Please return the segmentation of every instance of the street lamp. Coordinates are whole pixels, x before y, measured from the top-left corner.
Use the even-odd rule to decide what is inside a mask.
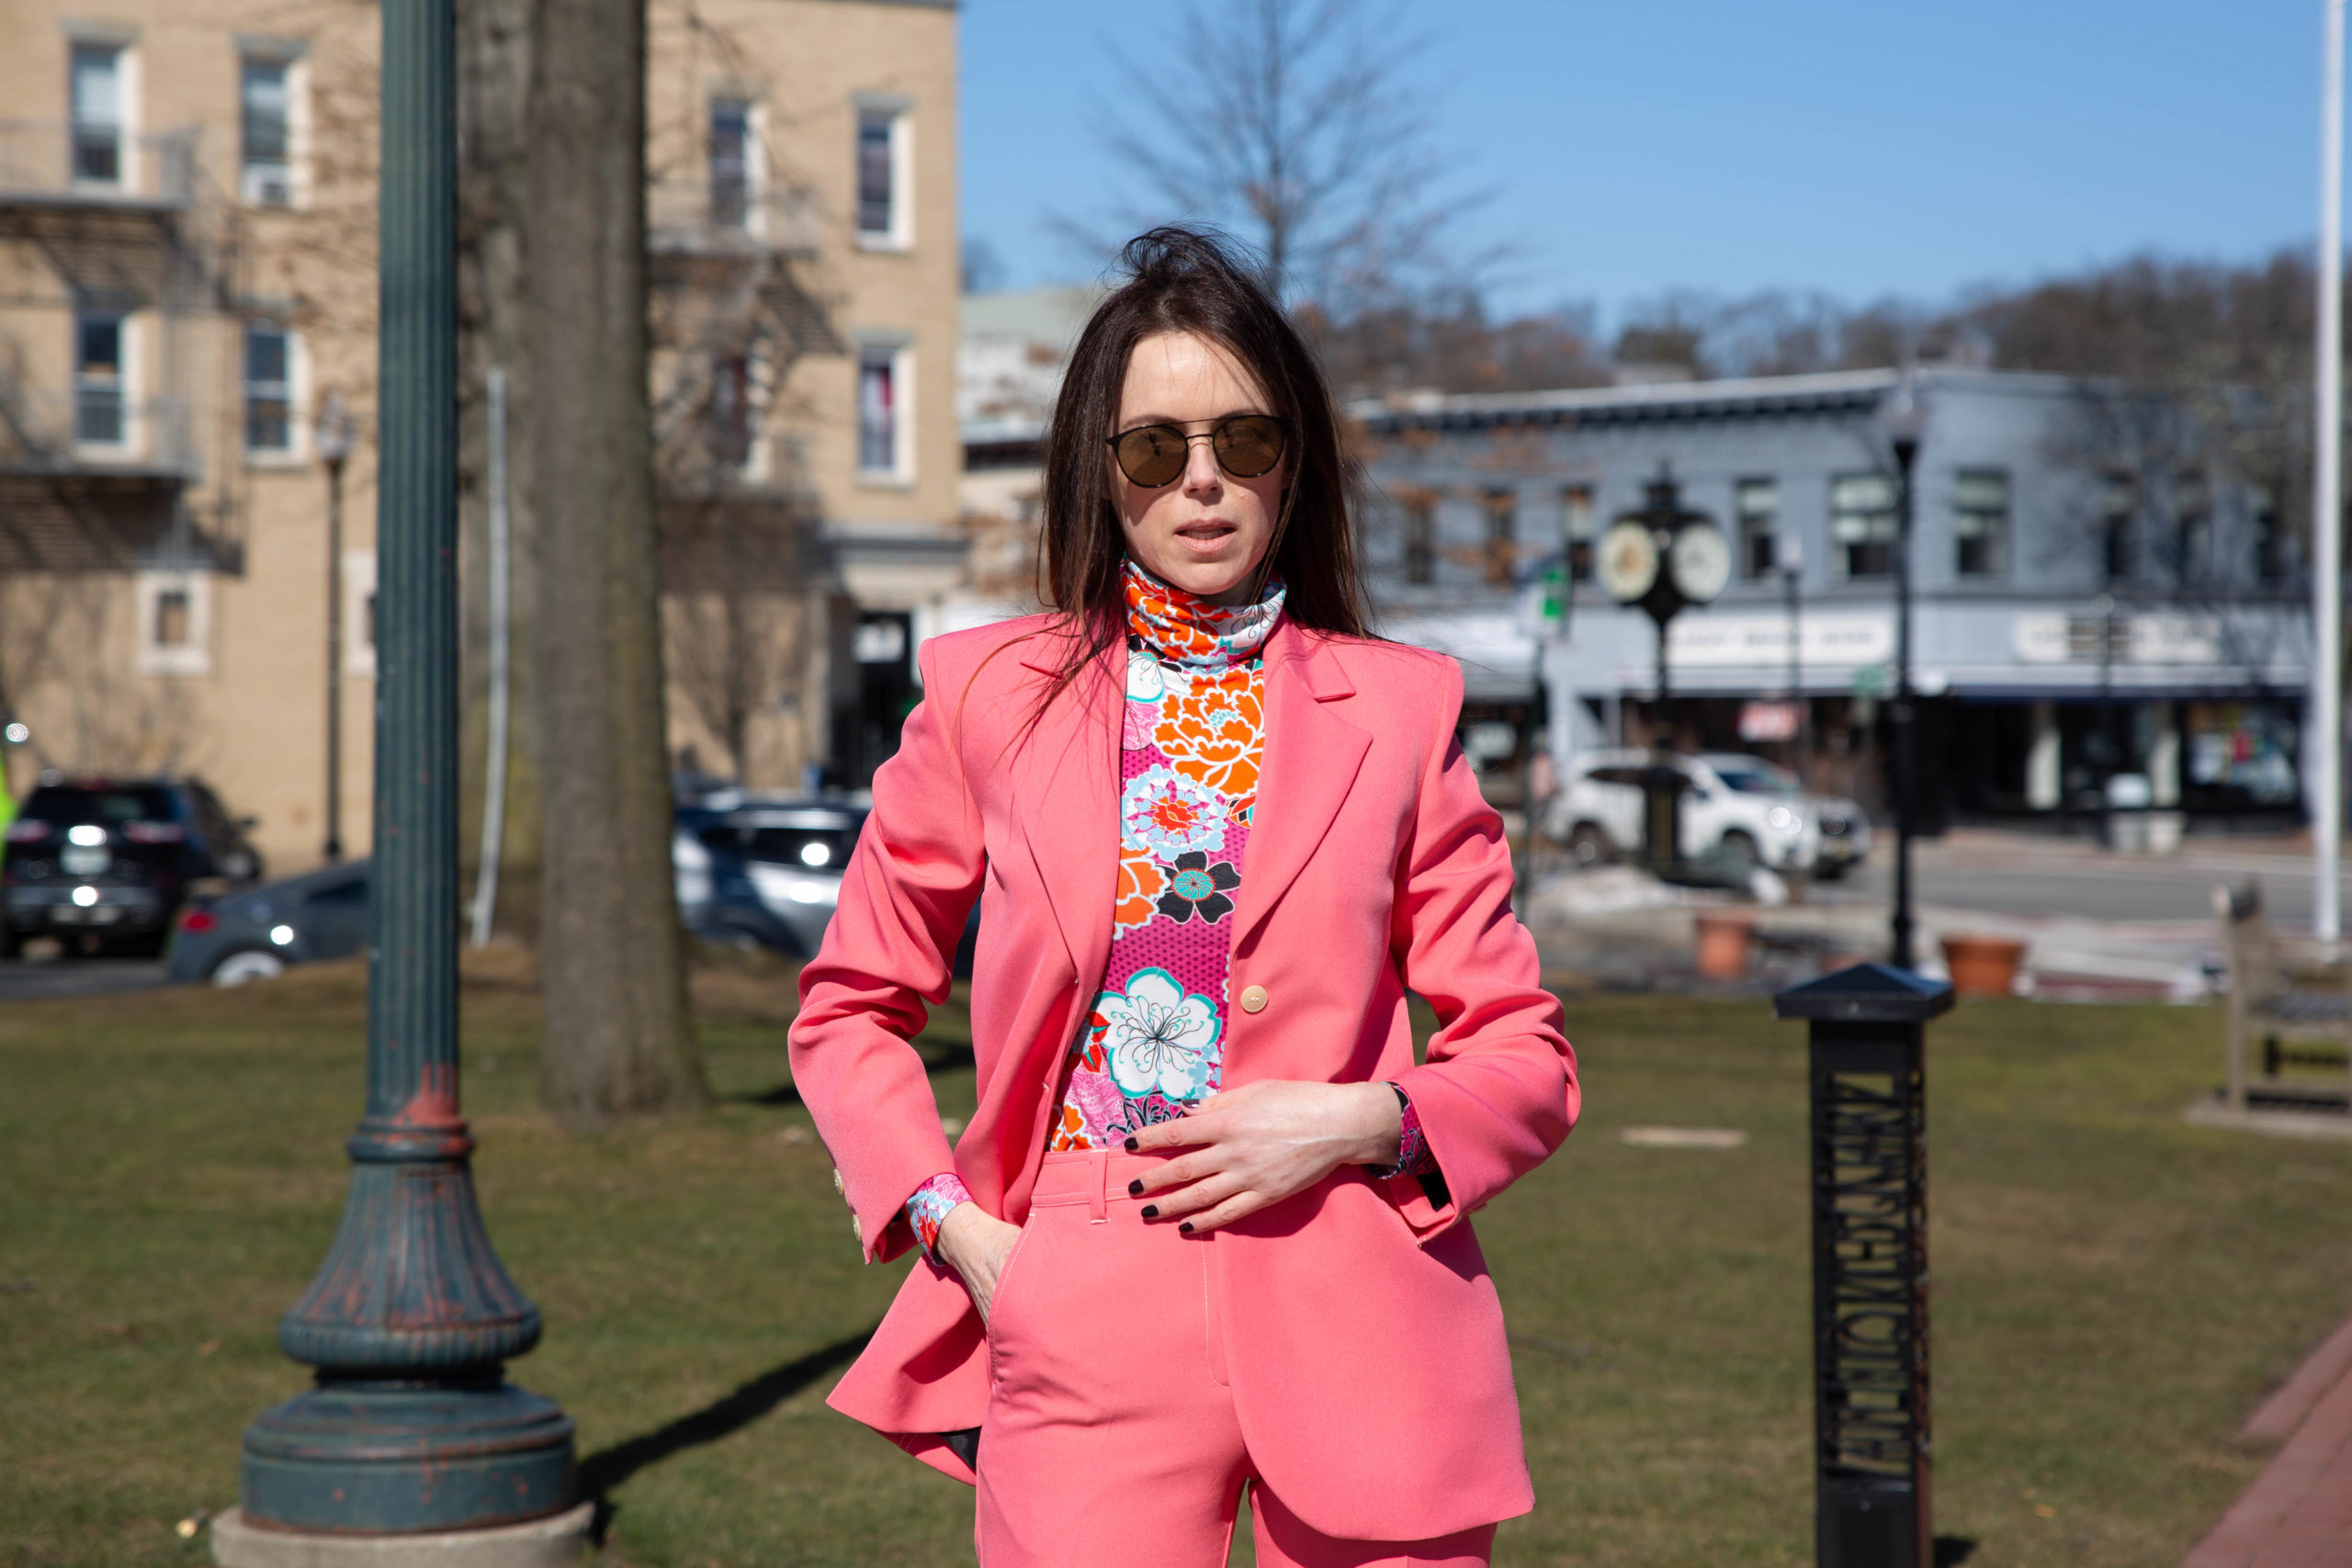
[[[1914,468],[1925,425],[1925,410],[1916,386],[1916,372],[1906,365],[1889,402],[1882,408],[1881,422],[1893,453],[1898,474],[1897,515],[1894,561],[1896,595],[1896,683],[1891,716],[1893,722],[1896,860],[1891,929],[1890,964],[1903,971],[1916,968],[1911,860],[1916,761],[1916,722],[1911,678],[1911,609],[1910,547],[1915,513]]]
[[[380,1538],[409,1537],[399,1561],[467,1565],[549,1561],[587,1530],[594,1506],[577,1503],[573,1425],[556,1404],[507,1382],[503,1366],[539,1339],[541,1314],[502,1267],[482,1222],[469,1169],[474,1143],[460,1107],[458,1001],[457,288],[455,12],[451,0],[388,0],[382,6],[377,536],[379,589],[364,1117],[345,1145],[353,1163],[343,1220],[315,1280],[279,1324],[280,1348],[317,1371],[314,1387],[257,1417],[244,1433],[242,1506],[215,1524],[214,1557],[225,1568],[390,1562]]]
[[[1793,536],[1775,540],[1777,562],[1783,583],[1788,621],[1788,700],[1792,720],[1792,755],[1802,784],[1809,716],[1802,682],[1801,597],[1802,547]]]
[[[340,393],[333,390],[325,396],[314,434],[315,451],[328,476],[327,547],[324,858],[331,863],[341,859],[344,853],[340,829],[343,662],[342,479],[352,441],[352,423]]]

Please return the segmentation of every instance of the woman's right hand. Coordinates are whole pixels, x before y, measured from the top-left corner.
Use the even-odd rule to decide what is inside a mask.
[[[994,1217],[971,1201],[960,1202],[941,1224],[936,1250],[961,1276],[986,1327],[989,1322],[1001,1270],[1023,1234],[1022,1227]]]

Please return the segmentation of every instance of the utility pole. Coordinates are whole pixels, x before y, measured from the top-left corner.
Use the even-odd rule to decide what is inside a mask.
[[[2319,940],[2334,944],[2341,936],[2340,874],[2343,738],[2341,649],[2341,466],[2343,334],[2342,306],[2342,180],[2345,0],[2325,0],[2322,156],[2312,541],[2314,640],[2311,679],[2315,744],[2309,748],[2314,769],[2312,792],[2316,888],[2314,930]]]
[[[1912,844],[1916,777],[1916,717],[1912,678],[1912,620],[1910,560],[1915,513],[1914,470],[1924,423],[1912,369],[1906,366],[1884,421],[1898,473],[1897,520],[1894,566],[1896,598],[1896,681],[1893,711],[1896,854],[1889,963],[1894,969],[1908,971],[1916,967],[1912,875]]]
[[[328,570],[326,619],[325,796],[323,806],[323,858],[330,863],[341,860],[344,852],[341,832],[342,703],[344,671],[342,539],[342,479],[351,443],[351,423],[340,393],[330,391],[325,398],[314,438],[317,455],[325,468],[328,480],[326,549]]]

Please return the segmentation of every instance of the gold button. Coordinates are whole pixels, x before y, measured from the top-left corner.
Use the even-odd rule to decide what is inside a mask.
[[[842,1195],[846,1202],[845,1186],[843,1178],[837,1166],[832,1171],[832,1179],[837,1194]]]
[[[1261,987],[1253,985],[1244,988],[1239,999],[1244,1011],[1253,1014],[1260,1012],[1267,1006],[1269,999],[1268,992]]]
[[[854,1237],[862,1247],[863,1244],[862,1223],[858,1217],[853,1214],[852,1219],[852,1229]]]

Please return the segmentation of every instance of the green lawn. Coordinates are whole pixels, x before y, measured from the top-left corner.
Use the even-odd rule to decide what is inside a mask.
[[[1975,1565],[2175,1563],[2263,1462],[2234,1433],[2245,1412],[2352,1304],[2352,1145],[2292,1145],[2186,1127],[2177,1112],[2219,1060],[2211,1011],[1971,1004],[1932,1030],[1930,1052],[1938,1533],[1976,1540]],[[356,973],[336,967],[256,987],[11,1006],[0,1019],[0,1568],[209,1562],[174,1522],[234,1499],[242,1426],[304,1382],[274,1348],[275,1322],[323,1256],[344,1190],[342,1140],[358,1111],[361,998]],[[968,1562],[969,1494],[823,1408],[821,1396],[904,1267],[862,1269],[806,1114],[785,1095],[782,978],[723,972],[698,980],[718,1109],[700,1121],[575,1140],[556,1134],[533,1110],[536,998],[512,966],[468,984],[468,1081],[483,1204],[503,1258],[546,1314],[547,1343],[514,1369],[519,1382],[564,1402],[615,1506],[604,1562],[639,1567]],[[1513,1563],[1751,1565],[1811,1562],[1804,1033],[1754,1004],[1606,998],[1570,1004],[1591,1109],[1567,1150],[1478,1220],[1510,1316],[1540,1506],[1503,1529],[1497,1559]],[[1728,1152],[1629,1147],[1616,1132],[1641,1122],[1746,1128],[1750,1142]],[[970,1108],[956,1015],[934,1024],[943,1109]]]

